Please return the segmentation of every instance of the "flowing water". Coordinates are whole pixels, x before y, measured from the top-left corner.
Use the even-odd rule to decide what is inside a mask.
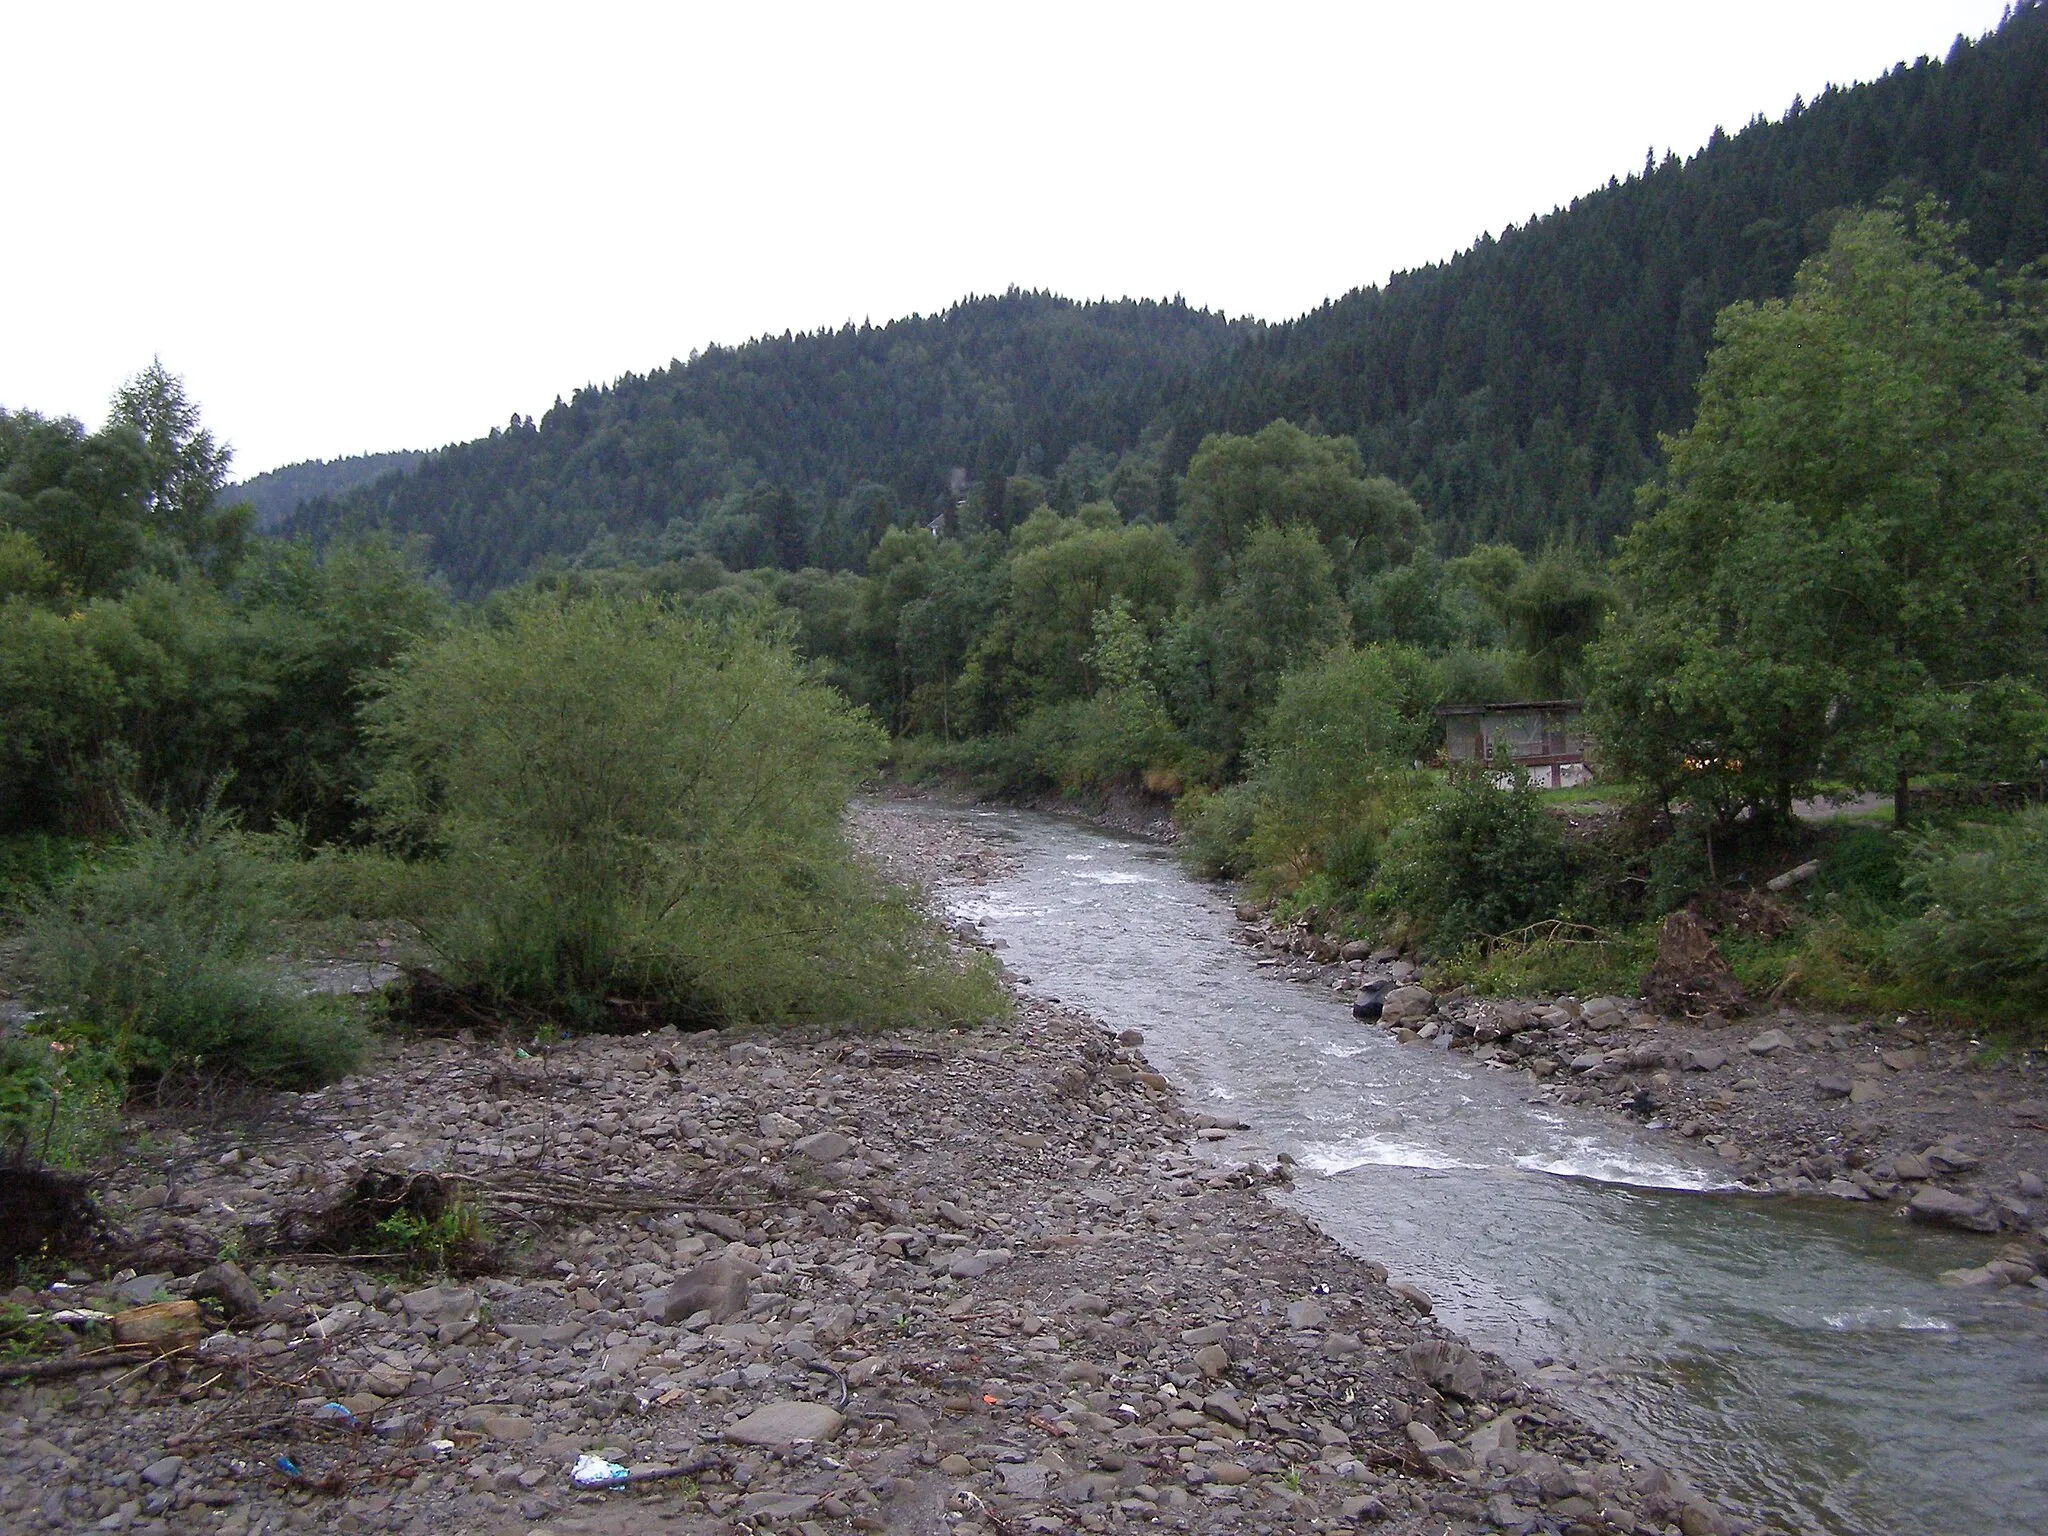
[[[1728,1192],[1724,1174],[1668,1139],[1589,1112],[1529,1102],[1526,1080],[1353,1023],[1340,995],[1287,982],[1256,966],[1219,892],[1185,876],[1167,851],[1038,813],[936,810],[1008,841],[1022,862],[1014,874],[956,904],[1006,945],[1002,958],[1043,993],[1145,1033],[1147,1055],[1183,1088],[1191,1108],[1235,1113],[1253,1128],[1222,1145],[1237,1160],[1291,1153],[1301,1166],[1290,1200],[1339,1242],[1427,1290],[1446,1324],[1528,1372],[1639,1456],[1673,1466],[1785,1531],[1969,1536],[2048,1531],[2048,1319],[2034,1305],[1940,1286],[1938,1272],[1987,1257],[1983,1240],[1906,1231],[1892,1212],[1834,1201],[1766,1199]]]

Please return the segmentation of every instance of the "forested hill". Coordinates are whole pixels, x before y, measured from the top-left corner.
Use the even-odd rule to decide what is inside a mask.
[[[1453,548],[1488,539],[1534,546],[1569,528],[1604,539],[1631,521],[1633,490],[1651,469],[1657,434],[1687,425],[1717,311],[1735,300],[1785,294],[1800,261],[1826,246],[1833,211],[1893,194],[1909,202],[1931,191],[1970,225],[1965,248],[1982,266],[2013,268],[2048,252],[2048,7],[2028,2],[1979,43],[1959,42],[1945,61],[1925,60],[1723,135],[1684,162],[1670,157],[1448,261],[1351,294],[1291,323],[1263,328],[1186,390],[1177,405],[1173,463],[1183,462],[1207,430],[1250,431],[1279,416],[1358,436],[1369,467],[1407,484]]]
[[[575,557],[596,539],[644,540],[667,532],[669,553],[706,524],[705,544],[729,564],[857,564],[886,525],[931,517],[957,493],[955,470],[977,478],[988,464],[1051,473],[1076,453],[1093,481],[1115,467],[1108,451],[1134,443],[1164,407],[1167,387],[1225,351],[1239,333],[1222,316],[1174,302],[1122,301],[1083,304],[1014,289],[927,317],[721,346],[648,374],[578,391],[546,413],[430,456],[414,474],[303,507],[288,526],[322,532],[356,519],[428,536],[435,559],[459,590],[477,592],[523,576],[543,556]]]
[[[336,496],[391,474],[403,474],[413,470],[425,455],[416,451],[393,451],[326,460],[303,461],[258,474],[225,489],[221,495],[227,503],[246,502],[255,507],[257,527],[266,529],[274,527],[302,503],[323,496]]]
[[[2025,0],[1987,37],[1725,134],[1686,160],[1669,157],[1447,261],[1353,293],[1284,325],[1241,325],[1173,301],[1078,304],[1037,292],[971,300],[935,317],[754,341],[578,393],[546,414],[429,456],[417,472],[305,505],[285,525],[321,533],[356,522],[422,535],[458,590],[474,593],[522,577],[548,558],[608,563],[708,552],[730,566],[859,568],[882,530],[951,506],[958,476],[1035,474],[1057,507],[1106,494],[1130,517],[1169,513],[1174,479],[1208,431],[1252,431],[1276,418],[1358,439],[1369,469],[1410,486],[1447,554],[1486,540],[1538,547],[1558,535],[1604,542],[1633,519],[1633,491],[1654,468],[1657,436],[1686,424],[1717,312],[1732,301],[1785,294],[1800,261],[1824,247],[1838,209],[1933,193],[1970,225],[1964,248],[1985,267],[2009,270],[2048,251],[2048,4]]]

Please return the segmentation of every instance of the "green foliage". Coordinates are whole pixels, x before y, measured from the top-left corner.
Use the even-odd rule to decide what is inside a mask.
[[[1851,827],[1840,834],[1822,855],[1819,888],[1864,908],[1887,911],[1897,907],[1904,892],[1906,841],[1900,834],[1873,827]]]
[[[117,1126],[122,1078],[117,1065],[107,1054],[88,1043],[30,1033],[0,1035],[0,1155],[15,1163],[30,1160],[49,1166],[77,1169],[93,1164],[112,1140]]]
[[[1992,35],[1898,67],[1866,85],[1829,89],[1771,121],[1760,116],[1683,160],[1669,155],[1440,262],[1348,294],[1286,324],[1258,328],[1175,396],[1174,440],[1184,454],[1208,432],[1250,432],[1279,417],[1357,438],[1367,467],[1407,485],[1449,550],[1492,539],[1537,550],[1556,537],[1608,541],[1635,521],[1634,491],[1654,469],[1658,438],[1686,426],[1717,314],[1733,302],[1783,296],[1801,262],[1826,246],[1834,212],[1909,187],[1933,192],[1968,222],[1967,249],[1979,265],[2010,271],[2048,252],[2048,203],[2041,160],[2048,71],[2048,8],[2020,4]]]
[[[1555,913],[1570,892],[1571,870],[1561,831],[1523,775],[1514,774],[1509,788],[1498,785],[1499,769],[1467,765],[1454,768],[1422,813],[1395,829],[1369,895],[1373,910],[1407,917],[1420,928],[1427,952],[1446,956],[1471,941],[1500,936]]]
[[[1482,995],[1527,997],[1566,994],[1583,998],[1604,995],[1635,996],[1655,955],[1656,929],[1650,925],[1613,933],[1561,921],[1535,923],[1533,930],[1490,943],[1473,941],[1431,963],[1425,970],[1425,983],[1441,991],[1463,985]]]
[[[1886,209],[1838,223],[1826,252],[1804,265],[1791,300],[1733,306],[1721,317],[1694,427],[1669,442],[1669,484],[1644,493],[1653,515],[1626,540],[1619,566],[1630,600],[1624,618],[1593,648],[1594,722],[1611,762],[1667,799],[1682,794],[1727,818],[1740,806],[1781,821],[1825,773],[1859,786],[1903,787],[1912,775],[1958,767],[2001,740],[2021,763],[2039,738],[2019,723],[2038,719],[2048,660],[2048,593],[2015,573],[2032,568],[2048,535],[2048,426],[2023,337],[2041,321],[2037,305],[1995,306],[1930,204],[1910,216]]]
[[[371,1235],[375,1249],[401,1258],[414,1276],[451,1273],[472,1273],[487,1256],[493,1242],[491,1230],[480,1209],[465,1201],[455,1200],[430,1219],[401,1206],[376,1224]]]
[[[1711,829],[1698,818],[1676,817],[1668,835],[1649,851],[1647,881],[1644,896],[1644,915],[1658,919],[1683,907],[1708,885],[1713,875],[1706,841]]]
[[[1430,739],[1434,723],[1426,703],[1411,699],[1388,647],[1338,650],[1282,679],[1277,698],[1260,731],[1249,779],[1256,799],[1247,855],[1265,884],[1285,888],[1320,870],[1339,873],[1347,885],[1361,888],[1370,877],[1389,829],[1420,796],[1410,764]]]
[[[1205,437],[1188,466],[1179,513],[1190,544],[1197,599],[1215,599],[1231,584],[1234,563],[1259,529],[1297,527],[1312,530],[1341,578],[1363,577],[1408,555],[1421,528],[1413,498],[1388,479],[1365,477],[1356,443],[1347,438],[1318,436],[1276,419],[1251,436],[1224,434]]]
[[[427,539],[433,563],[465,597],[521,581],[550,556],[566,561],[607,535],[623,546],[667,540],[674,559],[707,553],[732,566],[811,564],[856,569],[888,528],[956,513],[955,465],[979,488],[1000,475],[1008,486],[1030,462],[1074,465],[1085,476],[1091,454],[1102,453],[1116,468],[1088,488],[1164,521],[1156,457],[1141,441],[1170,383],[1220,355],[1244,327],[1180,303],[1123,300],[1078,305],[1051,294],[1015,291],[959,303],[944,313],[722,347],[561,400],[538,420],[519,418],[485,438],[432,453],[412,472],[301,506],[284,526],[322,538],[364,524]]]
[[[360,1048],[355,1026],[333,1001],[298,995],[265,962],[279,909],[277,867],[251,848],[228,816],[209,804],[186,824],[131,803],[129,838],[37,906],[27,925],[27,955],[39,998],[49,1008],[61,1037],[104,1051],[131,1080],[181,1076],[238,1077],[274,1087],[310,1087],[347,1071]]]
[[[428,856],[439,886],[414,914],[451,975],[498,998],[593,1021],[611,995],[660,1000],[685,1019],[974,1019],[1001,1006],[988,973],[950,964],[914,908],[876,890],[845,849],[839,823],[850,791],[879,755],[880,737],[864,717],[806,674],[786,645],[757,626],[690,619],[654,601],[534,597],[501,606],[494,624],[470,623],[416,652],[385,678],[367,716],[388,761],[371,794],[384,834]]]
[[[1901,968],[1963,991],[2038,1007],[2048,1000],[2048,808],[2037,807],[2013,816],[1930,835],[1914,844],[1905,869],[1904,890],[1920,912],[1897,933],[1893,951]]]
[[[1241,879],[1252,873],[1250,842],[1259,802],[1258,788],[1248,782],[1240,782],[1215,791],[1198,791],[1184,798],[1176,809],[1181,855],[1198,874],[1217,879]]]

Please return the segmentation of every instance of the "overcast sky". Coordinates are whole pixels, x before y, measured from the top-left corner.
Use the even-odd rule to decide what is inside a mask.
[[[102,421],[113,388],[156,355],[183,376],[244,475],[289,461],[466,439],[587,384],[757,334],[939,310],[966,294],[1022,285],[1080,297],[1175,294],[1232,313],[1282,319],[1399,269],[1429,262],[1641,165],[1646,147],[1689,154],[1712,132],[1991,28],[2000,0],[1715,0],[1711,3],[1180,4],[614,4],[92,5],[10,6],[0,136],[8,146],[7,221],[0,239],[0,405]]]

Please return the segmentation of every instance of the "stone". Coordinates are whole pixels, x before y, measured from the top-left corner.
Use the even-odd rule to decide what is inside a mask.
[[[1466,1448],[1480,1464],[1484,1465],[1489,1457],[1498,1452],[1514,1453],[1519,1449],[1515,1414],[1511,1412],[1496,1417],[1481,1425],[1466,1437]]]
[[[1407,1347],[1402,1356],[1411,1371],[1421,1380],[1440,1391],[1469,1400],[1480,1395],[1484,1382],[1483,1368],[1479,1357],[1465,1345],[1449,1340],[1418,1340]]]
[[[113,1297],[132,1308],[140,1308],[151,1303],[160,1296],[167,1294],[167,1288],[173,1277],[167,1274],[153,1273],[135,1276],[113,1287]]]
[[[819,1502],[815,1496],[767,1491],[743,1495],[735,1513],[748,1519],[768,1523],[800,1520],[809,1515]]]
[[[1929,1167],[1938,1175],[1948,1175],[1970,1171],[1980,1167],[1980,1159],[1951,1145],[1944,1144],[1928,1148],[1923,1154]]]
[[[1240,1463],[1229,1461],[1222,1461],[1214,1464],[1209,1470],[1209,1481],[1227,1487],[1240,1486],[1251,1481],[1252,1472]]]
[[[1111,1309],[1109,1301],[1100,1295],[1087,1292],[1075,1292],[1068,1297],[1066,1303],[1067,1310],[1081,1315],[1101,1317],[1107,1315]]]
[[[435,1329],[444,1324],[466,1320],[475,1316],[478,1304],[478,1294],[473,1290],[461,1287],[442,1285],[404,1294],[400,1298],[401,1310],[410,1323]]]
[[[1012,1250],[1000,1248],[970,1252],[962,1251],[956,1253],[947,1266],[947,1275],[957,1279],[970,1279],[979,1278],[1008,1263],[1013,1256]]]
[[[1589,1072],[1602,1066],[1605,1061],[1604,1053],[1597,1051],[1582,1052],[1573,1057],[1568,1064],[1570,1070],[1581,1073]]]
[[[515,1414],[493,1414],[483,1417],[479,1426],[482,1433],[491,1438],[514,1444],[523,1443],[533,1438],[537,1432],[536,1427],[530,1420]]]
[[[760,1274],[755,1265],[723,1254],[684,1273],[644,1309],[650,1320],[672,1325],[683,1322],[700,1312],[709,1313],[713,1322],[726,1322],[747,1312],[749,1282]]]
[[[1434,995],[1423,987],[1411,984],[1398,987],[1386,996],[1382,1004],[1382,1019],[1389,1024],[1425,1017],[1434,1006]]]
[[[2037,1199],[2048,1193],[2048,1187],[2039,1176],[2030,1171],[2023,1171],[2018,1175],[2017,1186],[2020,1194],[2029,1199]]]
[[[1391,1294],[1408,1302],[1419,1311],[1425,1314],[1431,1313],[1433,1309],[1433,1302],[1421,1289],[1405,1282],[1392,1282],[1386,1287]]]
[[[1848,1097],[1851,1105],[1860,1105],[1875,1102],[1883,1097],[1883,1089],[1876,1080],[1864,1077],[1857,1077],[1851,1084]]]
[[[1290,1304],[1285,1315],[1287,1325],[1294,1329],[1309,1329],[1320,1328],[1329,1321],[1329,1314],[1316,1300],[1304,1297]]]
[[[224,1261],[208,1268],[199,1275],[192,1286],[191,1295],[196,1298],[212,1297],[220,1301],[223,1311],[230,1320],[247,1322],[259,1318],[263,1309],[263,1297],[245,1272],[233,1261]]]
[[[1925,1052],[1918,1049],[1890,1049],[1879,1052],[1879,1058],[1886,1067],[1896,1071],[1904,1071],[1923,1065],[1926,1059]]]
[[[1745,1043],[1745,1050],[1754,1055],[1767,1055],[1794,1048],[1794,1042],[1783,1029],[1773,1028],[1762,1032]]]
[[[731,1216],[721,1212],[704,1210],[693,1213],[691,1221],[698,1230],[708,1232],[729,1242],[743,1242],[746,1237],[746,1229],[743,1223]]]
[[[848,1157],[855,1149],[851,1139],[838,1131],[828,1130],[801,1137],[793,1142],[791,1150],[818,1163],[831,1163]]]
[[[1250,1416],[1235,1395],[1229,1392],[1218,1392],[1207,1397],[1202,1404],[1204,1411],[1210,1416],[1241,1429],[1247,1428]]]
[[[1907,1206],[1908,1217],[1922,1223],[1980,1232],[1996,1232],[2000,1224],[1989,1200],[1980,1195],[1964,1195],[1929,1184],[1916,1191]]]
[[[142,1480],[157,1488],[168,1488],[177,1481],[182,1472],[184,1463],[182,1458],[177,1456],[166,1456],[145,1466],[140,1475]]]
[[[1692,1047],[1684,1050],[1680,1065],[1684,1071],[1707,1072],[1718,1070],[1727,1064],[1729,1053],[1717,1047]]]
[[[401,1396],[411,1384],[412,1374],[407,1368],[381,1361],[363,1373],[360,1384],[362,1391],[387,1399]]]
[[[1222,1342],[1227,1338],[1229,1331],[1229,1324],[1217,1323],[1200,1327],[1183,1330],[1180,1336],[1183,1343],[1197,1347]]]
[[[1916,1154],[1904,1153],[1893,1159],[1893,1176],[1902,1181],[1924,1181],[1932,1178],[1932,1171],[1925,1160]]]
[[[1847,1076],[1827,1075],[1816,1079],[1814,1087],[1818,1096],[1827,1099],[1851,1098],[1853,1094],[1853,1083]]]
[[[1196,1351],[1193,1357],[1194,1366],[1206,1377],[1215,1378],[1221,1376],[1230,1364],[1230,1353],[1221,1343],[1211,1343]]]
[[[792,1400],[777,1400],[764,1404],[726,1430],[726,1439],[736,1444],[759,1446],[775,1446],[832,1440],[844,1422],[841,1415],[823,1404]]]
[[[994,1470],[998,1491],[1011,1496],[1039,1500],[1047,1495],[1048,1469],[1041,1465],[1029,1462],[1018,1464],[1001,1464]]]

